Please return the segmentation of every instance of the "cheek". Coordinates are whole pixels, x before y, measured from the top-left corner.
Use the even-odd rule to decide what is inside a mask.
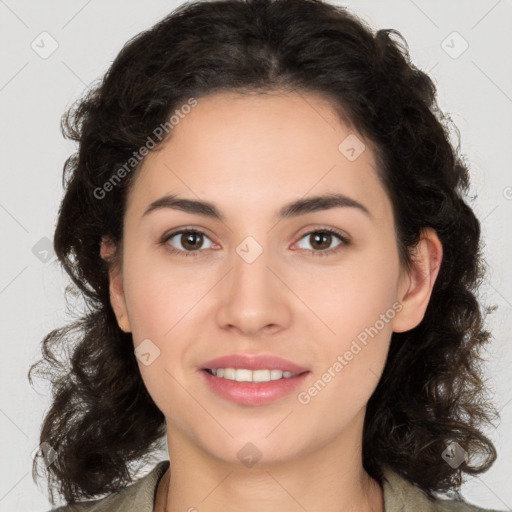
[[[401,304],[396,300],[399,275],[398,255],[392,246],[386,250],[382,248],[367,252],[341,271],[331,274],[329,279],[324,281],[324,286],[316,288],[316,296],[309,296],[310,304],[317,304],[318,315],[330,329],[323,329],[325,341],[322,345],[324,352],[317,370],[321,375],[327,371],[326,380],[330,379],[329,375],[337,375],[330,380],[338,382],[332,388],[349,400],[368,399],[378,381],[386,360],[392,333],[393,320],[401,308]]]
[[[201,298],[205,291],[202,285],[204,281],[197,273],[183,272],[179,267],[168,262],[161,254],[153,255],[143,251],[132,250],[131,254],[126,250],[126,258],[124,262],[124,286],[127,308],[135,344],[141,339],[146,338],[164,339],[170,332]]]
[[[127,249],[123,264],[125,297],[132,333],[134,349],[142,354],[143,346],[149,348],[151,364],[146,365],[140,356],[138,362],[141,374],[148,390],[159,407],[165,408],[169,393],[176,397],[180,395],[181,389],[178,383],[189,377],[190,369],[190,355],[194,348],[190,341],[203,324],[197,317],[201,312],[201,300],[211,286],[204,276],[174,268],[163,258],[150,257],[147,253],[132,247],[130,253]]]
[[[132,332],[134,348],[141,376],[148,391],[157,406],[166,417],[173,417],[176,413],[190,407],[190,398],[180,383],[186,382],[189,377],[187,364],[190,347],[186,333],[194,316],[190,316],[191,306],[199,301],[198,290],[186,285],[182,278],[173,275],[155,266],[143,273],[137,271],[137,258],[132,258],[125,267],[126,271],[125,293]],[[150,353],[149,360],[145,360],[141,355],[146,352]]]
[[[378,322],[379,330],[383,330],[390,335],[389,322],[384,326],[379,321],[382,314],[394,317],[393,305],[397,297],[399,274],[398,255],[394,247],[376,244],[373,248],[358,252],[356,256],[348,258],[337,266],[326,269],[320,268],[302,283],[300,293],[304,300],[324,322],[331,332],[333,338],[346,341]],[[325,334],[329,332],[324,328]]]
[[[348,297],[349,301],[333,309],[330,324],[335,334],[325,334],[319,342],[320,352],[317,356],[313,370],[315,376],[301,392],[297,398],[307,417],[321,415],[323,419],[323,429],[334,436],[341,428],[345,428],[367,404],[379,381],[387,359],[392,331],[392,320],[396,313],[386,289],[381,289],[379,295],[366,296],[366,300],[361,300],[354,294]]]

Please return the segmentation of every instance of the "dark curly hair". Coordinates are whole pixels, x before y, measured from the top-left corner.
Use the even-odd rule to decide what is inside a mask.
[[[363,466],[370,476],[380,481],[385,464],[431,496],[438,492],[459,496],[463,473],[474,475],[485,471],[497,460],[495,447],[482,431],[499,414],[485,395],[481,350],[492,336],[484,327],[485,316],[495,308],[482,309],[476,295],[486,270],[482,254],[480,223],[462,196],[469,190],[468,167],[458,148],[450,142],[452,120],[438,109],[434,81],[411,62],[406,41],[395,29],[372,30],[365,22],[344,8],[318,0],[218,0],[187,2],[151,28],[128,41],[103,77],[66,111],[60,124],[64,136],[78,143],[78,150],[64,163],[63,182],[65,193],[59,212],[54,239],[55,254],[73,282],[67,288],[83,298],[87,310],[72,323],[49,333],[42,342],[42,359],[30,367],[28,378],[34,369],[51,382],[53,402],[43,421],[40,440],[55,449],[58,457],[46,468],[50,498],[54,504],[53,488],[70,503],[107,494],[133,481],[133,464],[146,462],[165,436],[165,418],[148,393],[138,370],[131,334],[120,330],[109,299],[108,263],[99,256],[102,236],[121,243],[126,196],[140,162],[100,199],[98,192],[116,173],[188,97],[198,98],[217,92],[255,93],[296,91],[318,93],[329,100],[343,122],[354,128],[373,148],[380,178],[392,202],[401,265],[410,270],[412,253],[425,227],[434,228],[443,246],[443,261],[424,317],[418,326],[406,332],[393,333],[383,376],[368,403],[363,435]],[[440,455],[453,440],[479,461],[468,460],[454,470]],[[38,477],[38,458],[34,460],[32,478]]]

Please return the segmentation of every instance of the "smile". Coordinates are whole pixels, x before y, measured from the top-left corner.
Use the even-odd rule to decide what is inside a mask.
[[[239,382],[267,382],[284,378],[289,378],[298,374],[287,371],[283,371],[278,369],[261,369],[257,370],[226,368],[218,368],[216,369],[211,369],[207,370],[213,375],[222,378]]]

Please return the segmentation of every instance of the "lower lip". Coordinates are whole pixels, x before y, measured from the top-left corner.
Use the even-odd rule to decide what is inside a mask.
[[[203,369],[201,372],[212,390],[220,396],[238,404],[249,405],[263,405],[271,403],[286,395],[291,393],[304,382],[310,372],[309,371],[293,377],[280,379],[262,383],[242,382],[217,377],[212,375]]]

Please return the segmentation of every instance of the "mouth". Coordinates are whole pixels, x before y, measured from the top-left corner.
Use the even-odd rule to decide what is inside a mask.
[[[210,391],[219,397],[237,404],[254,406],[269,404],[290,394],[307,379],[312,372],[308,369],[290,361],[271,354],[234,354],[224,356],[205,362],[199,369]]]
[[[273,374],[274,379],[268,379],[267,373],[272,374],[270,370],[257,370],[225,368],[224,375],[218,376],[222,369],[204,369],[199,372],[205,380],[208,390],[218,397],[238,405],[251,406],[263,406],[288,398],[295,392],[300,385],[304,386],[306,380],[311,373],[309,370],[294,374],[285,376],[283,371],[279,370],[280,376],[277,372]]]

